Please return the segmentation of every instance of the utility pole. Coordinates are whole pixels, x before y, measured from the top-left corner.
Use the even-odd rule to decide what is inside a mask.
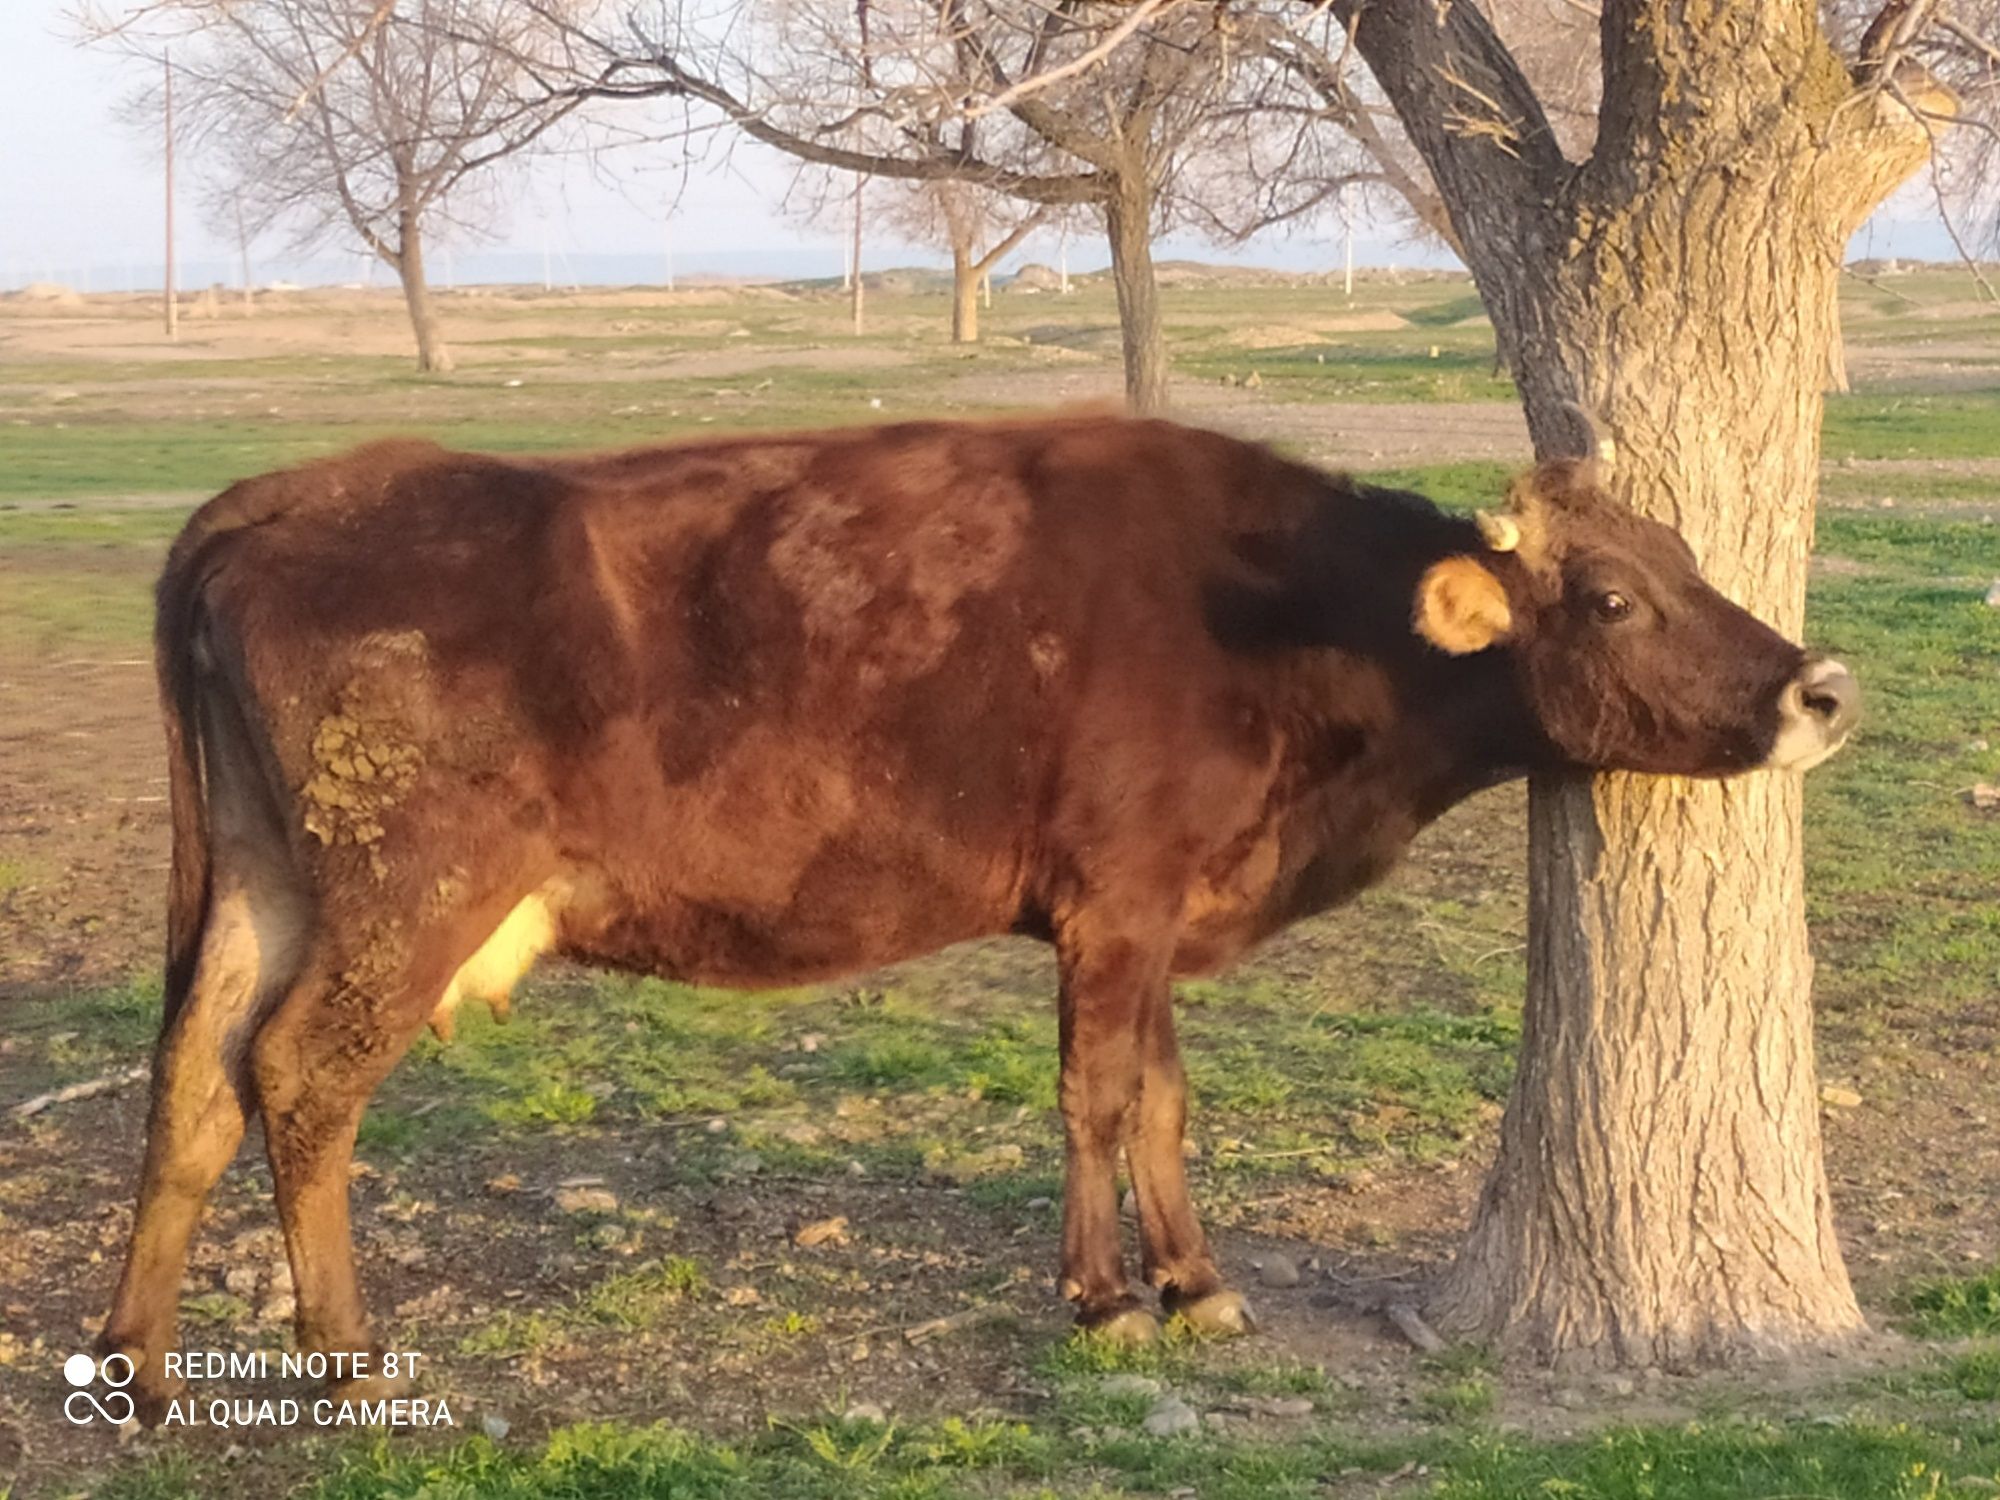
[[[1059,295],[1068,295],[1071,290],[1068,268],[1068,250],[1070,227],[1067,215],[1061,221],[1059,241]]]
[[[164,253],[165,333],[170,340],[177,338],[177,296],[175,258],[174,208],[174,121],[173,90],[170,48],[163,58],[164,88],[164,141],[165,163],[164,186]]]
[[[859,336],[864,330],[864,290],[862,270],[863,192],[867,178],[861,177],[856,180],[854,195],[854,211],[851,248],[852,281],[851,292],[852,332]]]
[[[1352,189],[1343,185],[1340,197],[1340,208],[1344,231],[1345,250],[1344,293],[1347,300],[1351,302],[1353,296],[1354,278],[1354,251],[1353,218],[1350,195]]]

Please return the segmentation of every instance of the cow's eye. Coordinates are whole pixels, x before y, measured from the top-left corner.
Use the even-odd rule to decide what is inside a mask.
[[[1632,610],[1632,604],[1627,596],[1615,590],[1600,593],[1593,602],[1593,610],[1598,618],[1607,623],[1620,621],[1628,617]]]

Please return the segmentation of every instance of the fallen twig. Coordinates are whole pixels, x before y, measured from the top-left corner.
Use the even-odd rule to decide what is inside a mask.
[[[12,1113],[17,1118],[29,1118],[55,1105],[93,1097],[114,1091],[128,1084],[146,1078],[150,1072],[150,1065],[142,1064],[93,1079],[75,1083],[35,1097],[13,1107]]]
[[[938,1337],[957,1332],[1011,1315],[1013,1310],[1004,1303],[993,1302],[975,1306],[907,1328],[903,1332],[904,1339],[910,1344],[917,1345]]]
[[[877,1336],[899,1333],[908,1342],[914,1345],[1014,1314],[1014,1309],[1005,1303],[989,1302],[916,1324],[904,1326],[891,1324],[871,1326],[842,1336],[833,1342],[840,1344],[859,1343]]]

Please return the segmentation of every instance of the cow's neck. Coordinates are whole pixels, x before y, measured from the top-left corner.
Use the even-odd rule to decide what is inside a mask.
[[[1549,749],[1521,697],[1511,664],[1501,650],[1453,658],[1416,637],[1408,624],[1420,577],[1439,559],[1483,549],[1476,527],[1411,497],[1342,489],[1333,493],[1293,548],[1290,574],[1263,600],[1261,616],[1248,607],[1237,616],[1262,625],[1260,639],[1283,650],[1296,674],[1279,797],[1284,852],[1267,919],[1285,920],[1339,903],[1382,877],[1424,826],[1467,797],[1549,760]]]

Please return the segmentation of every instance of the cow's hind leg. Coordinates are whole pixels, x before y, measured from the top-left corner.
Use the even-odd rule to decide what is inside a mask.
[[[305,940],[308,915],[275,820],[232,733],[223,725],[211,734],[212,876],[193,972],[184,994],[167,996],[168,1013],[155,1051],[150,1113],[140,1190],[126,1263],[98,1345],[103,1353],[124,1353],[135,1365],[134,1394],[143,1418],[155,1421],[179,1387],[163,1370],[163,1355],[173,1344],[179,1292],[191,1238],[210,1190],[239,1149],[251,1096],[248,1055],[251,1039],[266,1009],[291,981]]]
[[[518,924],[503,922],[510,903],[501,901],[426,918],[382,916],[337,948],[324,944],[253,1043],[253,1073],[296,1299],[296,1341],[301,1352],[368,1357],[367,1374],[336,1376],[328,1391],[336,1399],[375,1399],[397,1393],[408,1380],[384,1374],[356,1274],[351,1235],[349,1182],[356,1132],[368,1101],[464,970],[494,971],[488,940],[515,934]],[[514,947],[515,977],[537,956],[532,946]]]
[[[1141,1074],[1138,1105],[1126,1152],[1138,1207],[1144,1272],[1147,1282],[1160,1290],[1164,1308],[1206,1333],[1243,1333],[1255,1326],[1244,1298],[1224,1285],[1192,1206],[1185,1171],[1186,1080],[1174,1030],[1171,997],[1163,985],[1140,1028]]]
[[[1059,1098],[1065,1126],[1066,1156],[1061,1286],[1064,1296],[1077,1304],[1079,1325],[1125,1341],[1145,1341],[1157,1334],[1157,1321],[1134,1294],[1127,1281],[1121,1252],[1116,1179],[1118,1154],[1135,1121],[1141,1085],[1140,1025],[1156,993],[1165,993],[1167,960],[1160,944],[1136,941],[1081,919],[1058,936],[1062,984],[1059,1015],[1061,1060]]]

